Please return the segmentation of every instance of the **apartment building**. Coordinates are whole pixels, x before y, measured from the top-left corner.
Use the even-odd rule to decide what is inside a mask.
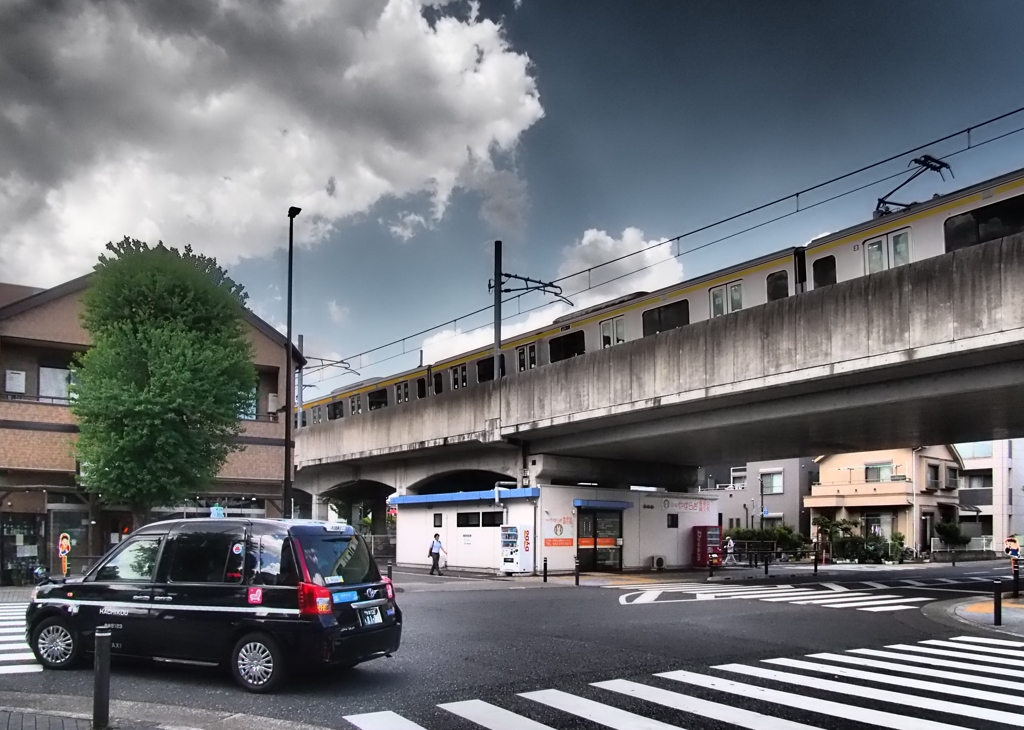
[[[722,527],[726,530],[741,528],[769,528],[787,525],[807,536],[811,532],[810,515],[803,504],[803,498],[810,494],[811,484],[817,480],[818,466],[812,458],[794,458],[770,461],[757,461],[738,466],[715,467],[715,473],[728,476],[728,482],[702,484],[701,490],[712,488],[718,493]]]
[[[1024,534],[1024,507],[1020,504],[1024,496],[1024,439],[1000,440],[955,445],[964,465],[960,493],[960,519],[963,533],[972,537],[992,536],[995,551],[1001,550],[1004,541],[1008,536]]]
[[[811,486],[811,494],[803,499],[812,520],[821,515],[836,519],[850,519],[859,521],[862,535],[878,535],[888,540],[895,531],[904,534],[907,545],[925,551],[930,550],[930,539],[936,536],[934,526],[940,522],[957,520],[960,486],[964,465],[956,449],[951,444],[823,456],[816,459],[820,479]]]
[[[57,564],[56,541],[61,533],[68,533],[72,540],[72,567],[101,554],[133,529],[130,512],[125,506],[106,504],[76,487],[77,466],[71,446],[78,430],[68,404],[69,366],[75,353],[90,347],[89,334],[81,327],[82,296],[91,277],[85,276],[46,290],[0,283],[0,549],[1,581],[10,584],[41,564],[51,568]],[[242,414],[245,432],[237,438],[242,449],[232,453],[213,484],[183,504],[165,506],[155,510],[155,516],[207,516],[215,505],[230,515],[277,516],[282,513],[281,497],[284,468],[284,420],[280,408],[292,380],[287,373],[286,337],[249,311],[246,319],[258,376],[255,413]],[[297,514],[309,511],[302,507],[302,492],[296,492]],[[296,368],[305,363],[297,350],[292,350]]]

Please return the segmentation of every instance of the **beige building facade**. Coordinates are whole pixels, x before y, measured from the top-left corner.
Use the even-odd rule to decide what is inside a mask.
[[[875,534],[889,540],[894,532],[903,533],[907,545],[921,551],[929,550],[931,538],[936,537],[935,526],[942,521],[957,521],[963,463],[954,446],[942,445],[823,456],[818,458],[818,481],[811,485],[810,495],[804,498],[804,507],[809,511],[811,520],[823,515],[835,519],[850,519],[858,521],[864,536]]]
[[[0,581],[8,584],[23,578],[37,565],[56,566],[56,537],[66,531],[72,538],[72,566],[81,566],[106,551],[133,527],[130,512],[122,505],[107,505],[76,487],[77,466],[72,447],[78,430],[70,408],[68,389],[72,357],[90,346],[89,334],[81,327],[82,296],[88,285],[88,275],[45,290],[0,283],[0,566]],[[204,516],[217,503],[230,514],[280,516],[284,463],[284,396],[293,379],[287,376],[285,337],[251,312],[247,314],[248,334],[254,349],[258,378],[255,413],[243,414],[244,430],[237,440],[241,450],[232,453],[214,483],[186,503],[155,509],[155,516]],[[309,513],[301,494],[297,492],[295,514]],[[298,351],[292,351],[297,368],[304,362]]]

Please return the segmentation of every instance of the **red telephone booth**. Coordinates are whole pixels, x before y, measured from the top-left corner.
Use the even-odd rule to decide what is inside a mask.
[[[721,545],[721,528],[717,526],[696,526],[692,528],[693,540],[693,558],[692,563],[694,567],[708,567],[709,561],[714,567],[722,564]]]

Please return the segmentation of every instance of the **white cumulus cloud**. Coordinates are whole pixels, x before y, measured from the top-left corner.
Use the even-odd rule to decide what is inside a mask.
[[[295,234],[304,245],[321,241],[342,218],[364,212],[383,199],[427,195],[430,221],[441,218],[456,187],[479,192],[484,219],[513,219],[519,214],[492,196],[511,191],[522,204],[519,178],[496,164],[512,157],[521,134],[544,115],[528,57],[512,49],[499,23],[479,17],[473,4],[404,0],[238,2],[234,0],[184,0],[172,3],[139,3],[122,0],[63,3],[11,0],[0,6],[0,222],[0,278],[47,286],[89,270],[106,241],[127,235],[180,247],[188,243],[226,263],[269,253],[287,239],[287,206],[302,207]]]
[[[337,324],[343,324],[348,321],[350,312],[348,307],[339,306],[335,300],[331,300],[328,304],[328,311],[331,321]]]

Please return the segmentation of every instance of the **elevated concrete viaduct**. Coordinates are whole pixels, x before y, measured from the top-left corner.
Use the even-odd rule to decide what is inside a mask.
[[[438,474],[479,473],[480,490],[495,475],[524,484],[553,483],[644,484],[682,490],[693,484],[696,465],[1020,436],[1024,435],[1024,237],[1016,236],[929,259],[641,339],[489,383],[303,429],[297,439],[297,485],[316,494],[349,488],[366,479],[404,493],[424,488],[443,491],[444,479],[430,479]]]

